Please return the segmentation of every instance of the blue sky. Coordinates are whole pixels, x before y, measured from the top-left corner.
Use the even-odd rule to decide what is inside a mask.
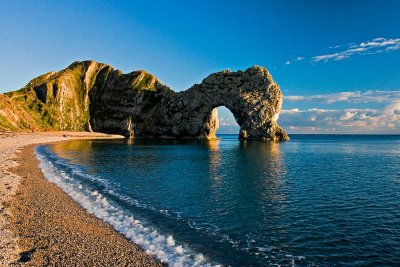
[[[64,68],[74,61],[91,59],[107,63],[126,72],[139,69],[147,70],[177,91],[184,90],[199,82],[210,73],[228,68],[232,70],[245,69],[255,64],[265,66],[280,86],[285,98],[282,112],[278,122],[290,133],[400,133],[400,1],[337,1],[4,1],[0,7],[0,93],[20,88],[33,78],[43,73]],[[227,109],[220,109],[221,132],[237,131],[238,127]]]

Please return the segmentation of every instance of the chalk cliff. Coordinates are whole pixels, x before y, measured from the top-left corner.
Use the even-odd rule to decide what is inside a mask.
[[[20,90],[0,95],[0,129],[23,130],[84,130],[123,134],[132,137],[214,138],[218,126],[217,107],[225,106],[232,112],[240,127],[239,138],[244,139],[289,140],[288,135],[278,126],[277,122],[282,104],[282,93],[266,68],[255,66],[244,71],[231,72],[225,71],[214,73],[203,80],[201,84],[196,84],[184,92],[175,92],[152,75],[144,71],[136,71],[126,74],[107,65],[93,61],[84,61],[74,63],[60,72],[51,72],[35,78]]]

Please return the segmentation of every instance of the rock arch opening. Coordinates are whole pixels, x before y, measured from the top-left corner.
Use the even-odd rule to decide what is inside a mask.
[[[238,135],[240,130],[240,127],[234,115],[227,107],[223,106],[220,106],[214,109],[218,110],[217,111],[218,122],[219,126],[216,130],[216,134],[229,134]]]

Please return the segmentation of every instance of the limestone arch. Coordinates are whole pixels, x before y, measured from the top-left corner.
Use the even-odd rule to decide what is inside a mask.
[[[227,108],[233,115],[240,128],[239,133],[239,138],[243,140],[252,139],[275,140],[285,140],[289,139],[287,135],[279,126],[277,122],[282,105],[282,94],[278,86],[273,80],[268,71],[264,68],[256,66],[244,71],[233,72],[227,71],[215,73],[204,79],[202,83],[178,94],[186,101],[183,112],[189,114],[188,121],[188,125],[190,129],[198,129],[190,133],[202,138],[215,138],[215,134],[219,126],[216,108],[223,106]]]
[[[105,130],[111,132],[122,133],[129,136],[150,138],[157,137],[180,138],[215,138],[215,134],[219,125],[216,107],[224,106],[231,111],[240,127],[239,138],[243,140],[251,139],[272,140],[286,140],[290,139],[277,123],[278,116],[281,110],[283,96],[278,85],[274,82],[269,72],[264,67],[254,66],[244,71],[232,72],[228,71],[221,71],[210,75],[201,82],[184,91],[176,92],[154,79],[151,75],[143,76],[142,72],[123,75],[118,72],[112,72],[99,80],[95,85],[95,89],[91,99],[94,112],[90,113],[92,130]],[[123,95],[125,99],[116,105],[110,100],[115,95]],[[126,123],[127,118],[131,118],[131,124]]]

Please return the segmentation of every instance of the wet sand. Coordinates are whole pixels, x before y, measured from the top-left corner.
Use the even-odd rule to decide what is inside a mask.
[[[0,266],[161,266],[152,257],[144,252],[137,246],[115,231],[112,227],[89,214],[58,187],[44,179],[33,151],[35,144],[73,139],[102,138],[91,136],[78,137],[74,136],[66,137],[60,133],[46,133],[45,137],[24,134],[0,138],[0,146],[1,158],[0,169],[1,173],[0,180]],[[117,138],[110,136],[107,138]]]

